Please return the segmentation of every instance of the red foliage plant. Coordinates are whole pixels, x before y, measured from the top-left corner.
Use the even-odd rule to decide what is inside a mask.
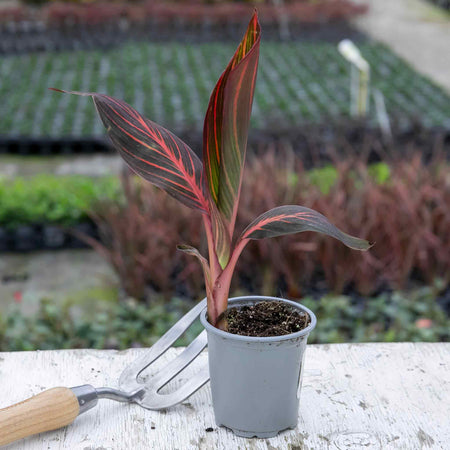
[[[24,7],[20,6],[11,6],[13,7],[0,8],[0,24],[14,22],[19,22],[24,20],[29,19],[30,14],[28,12]]]
[[[243,250],[250,241],[307,231],[314,231],[333,237],[349,247],[358,250],[367,250],[370,246],[369,242],[346,234],[333,225],[321,214],[309,208],[293,204],[273,208],[253,220],[237,238],[234,234],[246,151],[248,131],[259,57],[260,29],[256,10],[235,53],[219,79],[211,95],[204,122],[203,145],[203,163],[183,141],[169,131],[145,118],[123,101],[101,94],[71,92],[75,94],[91,96],[113,144],[130,168],[141,177],[164,190],[183,204],[201,213],[208,246],[208,260],[197,249],[189,245],[179,245],[178,249],[198,258],[203,268],[207,298],[208,319],[214,326],[223,326],[217,320],[227,308],[231,280],[237,261]]]
[[[128,6],[123,4],[108,3],[104,2],[82,5],[57,2],[46,7],[43,11],[43,15],[48,23],[59,26],[84,24],[87,25],[96,25],[116,22],[121,18],[127,15],[128,11],[133,11],[133,5]]]
[[[50,25],[95,25],[115,22],[122,18],[127,18],[131,24],[151,20],[161,23],[175,23],[181,20],[191,24],[200,24],[206,21],[214,25],[233,23],[241,24],[253,8],[252,2],[175,1],[168,2],[151,0],[143,1],[119,1],[115,2],[101,0],[85,3],[55,1],[43,6],[35,15],[46,20]],[[353,16],[364,13],[368,7],[364,5],[357,5],[348,0],[317,0],[313,2],[302,0],[284,1],[281,5],[275,5],[271,1],[257,2],[261,20],[265,24],[277,24],[281,17],[286,18],[295,23],[321,23],[330,21],[347,19]],[[11,20],[20,20],[20,16],[13,15]],[[30,9],[26,7],[26,12],[29,16]]]
[[[276,149],[270,146],[260,149],[262,156],[250,158],[241,195],[236,230],[243,230],[252,217],[280,203],[302,204],[320,211],[342,228],[371,238],[377,243],[370,252],[355,254],[337,242],[312,233],[269,240],[256,240],[241,254],[232,290],[243,288],[247,291],[277,296],[282,290],[283,295],[298,298],[305,294],[304,287],[325,288],[340,293],[350,286],[359,294],[370,295],[382,288],[401,289],[416,281],[430,283],[437,277],[450,282],[450,182],[446,160],[436,158],[425,166],[419,152],[391,163],[389,179],[382,183],[376,181],[364,159],[355,157],[335,162],[337,174],[333,188],[323,193],[304,168],[301,160],[287,148],[280,145]],[[204,288],[198,275],[198,268],[173,250],[179,241],[189,241],[203,253],[205,249],[201,233],[201,218],[193,211],[180,205],[152,186],[126,177],[124,181],[126,199],[122,204],[102,202],[91,215],[101,230],[102,242],[88,240],[113,266],[128,294],[138,298],[152,298],[147,294],[156,290],[169,298],[178,292],[173,289],[183,287],[181,294],[200,299]]]
[[[409,158],[391,162],[389,180],[380,184],[372,175],[364,159],[355,157],[335,162],[337,176],[334,185],[327,193],[323,193],[311,180],[307,172],[303,170],[301,161],[294,156],[285,167],[281,166],[275,152],[269,153],[264,158],[253,161],[246,177],[246,187],[242,193],[240,215],[251,214],[280,202],[300,203],[319,211],[350,232],[357,232],[364,238],[370,237],[376,244],[371,251],[354,255],[346,248],[318,235],[282,238],[274,242],[259,241],[251,245],[241,258],[241,265],[236,269],[251,275],[258,287],[266,285],[271,293],[277,288],[279,279],[284,279],[289,296],[297,297],[302,295],[302,287],[320,283],[338,293],[350,287],[362,295],[370,295],[383,288],[401,289],[408,287],[408,283],[414,281],[432,283],[435,278],[442,278],[448,283],[450,279],[450,182],[448,175],[448,163],[438,157],[425,166],[418,152]],[[293,172],[299,176],[298,182],[292,183],[288,179]],[[255,270],[256,259],[267,265],[261,269]],[[272,177],[257,178],[259,173],[271,173]]]
[[[198,266],[194,260],[174,251],[178,243],[192,241],[202,253],[206,250],[206,242],[202,239],[201,218],[194,210],[184,207],[161,191],[135,177],[130,177],[130,173],[124,173],[122,178],[124,201],[119,203],[108,201],[100,202],[91,213],[91,217],[98,227],[100,234],[100,242],[85,235],[79,236],[100,253],[112,266],[119,278],[122,287],[126,294],[140,300],[151,299],[153,293],[163,294],[169,300],[175,293],[174,286],[183,295],[200,295],[205,287],[197,273]]]

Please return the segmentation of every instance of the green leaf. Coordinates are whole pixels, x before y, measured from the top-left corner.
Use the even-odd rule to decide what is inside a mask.
[[[321,214],[309,208],[293,205],[288,205],[275,208],[266,212],[253,221],[244,231],[241,236],[241,240],[254,239],[260,239],[279,236],[307,231],[313,231],[325,234],[339,240],[348,247],[358,250],[367,250],[372,244],[365,240],[348,235],[329,222],[327,218]]]

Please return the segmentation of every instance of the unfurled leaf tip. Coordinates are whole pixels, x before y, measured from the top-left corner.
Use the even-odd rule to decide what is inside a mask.
[[[89,93],[74,91],[70,91],[59,89],[60,88],[49,87],[48,89],[53,91],[61,93],[77,95],[82,96],[92,96],[97,95],[93,93]]]

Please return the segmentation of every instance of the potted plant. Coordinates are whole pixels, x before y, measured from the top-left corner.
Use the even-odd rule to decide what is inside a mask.
[[[187,206],[201,212],[209,252],[208,259],[191,246],[180,244],[179,249],[198,258],[203,268],[207,297],[207,307],[200,318],[208,334],[210,376],[216,423],[231,428],[237,435],[267,437],[297,425],[302,362],[308,334],[315,326],[316,318],[310,310],[294,302],[282,299],[255,297],[228,298],[232,275],[240,254],[250,240],[308,231],[314,231],[334,237],[353,249],[366,250],[371,246],[367,241],[346,235],[315,210],[296,205],[280,206],[264,213],[254,220],[238,237],[234,237],[235,222],[242,180],[248,130],[259,57],[260,25],[255,11],[244,36],[231,60],[213,90],[204,121],[203,163],[183,141],[169,131],[147,119],[123,101],[102,94],[68,92],[91,97],[114,145],[131,169],[144,179],[161,188]],[[258,332],[258,323],[253,330],[253,336],[245,336],[248,323],[254,323],[259,316],[268,319],[272,326],[270,331]],[[233,334],[231,327],[236,328],[239,334]]]

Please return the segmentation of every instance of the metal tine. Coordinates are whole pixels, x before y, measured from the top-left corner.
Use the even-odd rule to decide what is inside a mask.
[[[181,354],[165,366],[163,371],[158,372],[158,374],[151,378],[152,386],[152,390],[157,392],[169,382],[196,358],[207,345],[207,337],[205,329],[197,337],[197,338],[190,343]]]
[[[150,365],[154,362],[170,348],[173,344],[189,327],[197,318],[206,305],[206,298],[200,302],[186,314],[171,328],[143,355],[135,360],[135,361],[125,368],[119,379],[119,384],[121,388],[130,392],[142,386],[142,383],[137,380],[137,377]]]
[[[159,391],[194,360],[207,345],[207,338],[206,331],[202,331],[199,335],[178,357],[173,360],[161,371],[155,376],[146,381],[145,391],[142,397],[136,400],[140,405],[146,408],[155,410],[166,409],[179,403],[189,397],[205,384],[209,381],[209,371],[207,366],[202,368],[174,391],[166,394],[160,394]]]
[[[154,391],[146,392],[143,399],[137,402],[144,408],[154,410],[159,410],[168,408],[180,403],[188,398],[209,381],[209,371],[207,366],[204,367],[174,392],[167,394],[160,394]]]

